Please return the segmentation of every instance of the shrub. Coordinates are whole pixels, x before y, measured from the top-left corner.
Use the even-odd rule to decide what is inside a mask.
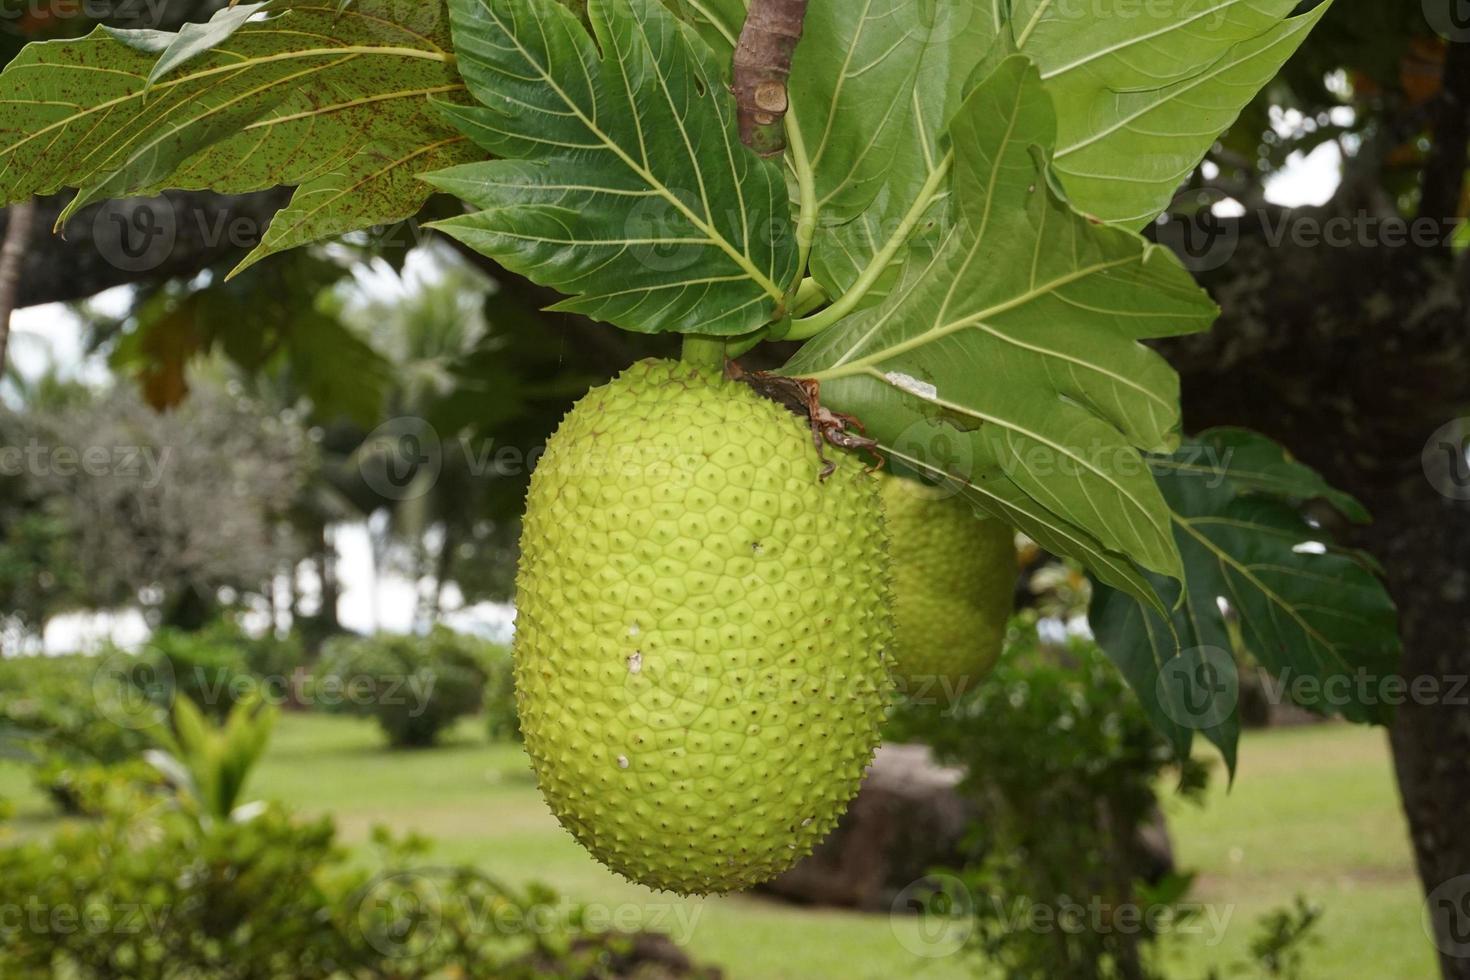
[[[306,650],[300,638],[293,634],[283,638],[270,633],[259,636],[250,635],[231,622],[222,619],[198,634],[213,646],[229,646],[238,652],[242,668],[256,683],[267,702],[274,704],[297,705],[297,673],[307,666]]]
[[[0,873],[13,914],[0,917],[0,976],[15,980],[68,976],[80,980],[260,980],[353,977],[362,980],[415,977],[599,978],[696,975],[686,960],[638,937],[590,929],[583,912],[539,885],[519,892],[470,867],[418,869],[408,862],[423,856],[429,842],[415,837],[396,839],[379,827],[372,832],[377,861],[365,863],[339,846],[331,817],[299,820],[277,804],[239,803],[239,792],[265,745],[272,715],[243,702],[223,728],[213,728],[189,702],[180,700],[174,717],[178,735],[164,767],[174,773],[179,797],[161,804],[119,794],[109,796],[101,820],[62,827],[54,836],[0,848]],[[639,971],[647,964],[667,967],[671,960],[686,967],[652,974]]]
[[[115,774],[126,781],[140,772],[113,774],[110,770],[138,759],[142,751],[153,745],[164,722],[163,710],[139,693],[154,675],[145,660],[114,651],[103,656],[29,657],[0,659],[0,730],[4,730],[5,754],[33,763],[32,777],[65,813],[91,813]]]
[[[1120,929],[1040,930],[1016,927],[1014,916],[1018,901],[1053,911],[1097,901],[1101,907],[1134,906],[1168,916],[1187,891],[1190,879],[1164,869],[1140,847],[1141,831],[1158,817],[1156,787],[1167,772],[1176,772],[1183,795],[1198,798],[1207,782],[1207,770],[1195,760],[1179,761],[1096,643],[1075,638],[1060,649],[1041,644],[1033,620],[1018,619],[1011,626],[1007,651],[993,675],[946,710],[920,705],[901,705],[890,720],[890,735],[930,744],[941,761],[964,766],[968,774],[960,791],[973,799],[981,815],[970,832],[971,861],[956,873],[973,897],[971,945],[1009,978],[1071,980],[1151,976],[1142,960],[1146,932]]]
[[[486,677],[484,693],[484,712],[486,719],[487,731],[491,741],[511,740],[520,741],[522,737],[515,699],[513,660],[509,649],[498,646],[490,647],[485,663]]]
[[[346,712],[375,718],[394,747],[425,747],[435,743],[443,729],[460,717],[474,713],[481,705],[486,676],[487,643],[438,627],[425,637],[383,634],[366,638],[340,638],[327,643],[317,673],[316,694],[323,704],[338,703]]]
[[[142,655],[149,660],[165,683],[154,687],[153,692],[165,709],[173,697],[186,696],[211,718],[220,719],[226,716],[235,703],[258,688],[255,676],[251,673],[239,635],[219,628],[196,633],[162,628],[149,640]]]

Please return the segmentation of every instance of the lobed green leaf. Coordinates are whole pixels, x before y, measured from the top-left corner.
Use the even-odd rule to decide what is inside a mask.
[[[797,261],[784,182],[778,165],[761,159],[740,143],[721,66],[706,41],[654,0],[594,0],[587,5],[594,38],[575,15],[553,0],[450,0],[460,69],[480,105],[443,107],[447,116],[486,151],[504,159],[463,166],[429,176],[430,182],[482,210],[435,226],[529,278],[572,295],[557,306],[640,332],[678,331],[714,335],[744,334],[781,317]]]
[[[1055,157],[1056,172],[1076,206],[1107,221],[1131,227],[1143,226],[1167,207],[1176,191],[1257,92],[1266,86],[1332,4],[1328,0],[1307,13],[1290,17],[1299,0],[1183,0],[1163,4],[1108,0],[1082,8],[1057,0],[1015,0],[1010,11],[1008,40],[1036,62],[1058,108],[1058,141]]]
[[[928,266],[911,273],[884,304],[844,319],[809,343],[785,369],[786,373],[819,380],[825,404],[861,418],[887,452],[900,454],[931,475],[963,484],[978,508],[1014,524],[1044,545],[1087,562],[1105,580],[1142,597],[1154,595],[1133,565],[1176,579],[1183,573],[1164,501],[1137,449],[1168,450],[1178,439],[1178,380],[1171,367],[1140,340],[1203,329],[1214,319],[1215,307],[1170,254],[1129,232],[1099,225],[1071,209],[1048,185],[1048,157],[1055,138],[1055,117],[1037,71],[1022,55],[1005,58],[968,98],[953,124],[955,221]],[[936,463],[932,445],[946,442],[948,460]]]
[[[182,33],[97,31],[85,38],[28,45],[0,75],[0,101],[6,108],[0,128],[0,199],[9,202],[74,186],[79,191],[63,218],[91,202],[109,197],[151,194],[168,187],[240,193],[284,185],[299,185],[287,226],[272,231],[246,264],[276,250],[370,224],[398,221],[417,212],[431,189],[404,175],[478,157],[471,144],[429,110],[429,98],[463,98],[463,83],[455,72],[443,4],[406,5],[389,0],[362,0],[343,11],[335,0],[280,0],[269,5],[269,17],[250,19],[227,7],[208,24]]]
[[[1197,729],[1217,745],[1233,770],[1240,721],[1230,697],[1238,691],[1238,679],[1217,674],[1234,669],[1234,654],[1247,651],[1272,676],[1289,681],[1310,680],[1292,688],[1303,707],[1361,722],[1387,722],[1390,709],[1383,702],[1357,699],[1359,674],[1378,681],[1395,674],[1399,645],[1394,605],[1366,556],[1339,548],[1301,513],[1304,502],[1324,499],[1355,520],[1367,519],[1362,506],[1264,437],[1241,430],[1223,429],[1204,433],[1174,454],[1151,461],[1169,507],[1189,585],[1183,592],[1161,581],[1157,587],[1179,602],[1168,617],[1111,588],[1098,587],[1090,617],[1100,642],[1130,681],[1150,715],[1183,752]],[[1198,676],[1211,657],[1209,676]]]

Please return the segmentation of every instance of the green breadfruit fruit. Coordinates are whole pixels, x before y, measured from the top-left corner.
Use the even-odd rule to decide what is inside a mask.
[[[886,545],[877,481],[846,455],[830,479],[819,482],[820,464],[806,424],[745,386],[676,362],[647,361],[586,396],[565,418],[533,475],[524,525],[514,648],[517,701],[525,741],[543,793],[560,822],[599,860],[635,882],[687,894],[734,890],[769,879],[795,863],[829,832],[855,793],[876,746],[890,687],[884,654],[891,638]]]
[[[963,497],[901,477],[885,476],[880,483],[891,544],[895,629],[892,663],[894,675],[914,692],[922,685],[943,682],[952,691],[971,688],[992,670],[1001,653],[1007,621],[1013,608],[1017,563],[1013,530],[999,521],[979,519]]]

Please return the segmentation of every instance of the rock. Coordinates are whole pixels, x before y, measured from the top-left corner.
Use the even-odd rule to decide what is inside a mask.
[[[960,844],[970,820],[979,815],[976,806],[955,792],[965,773],[960,769],[937,765],[927,745],[885,745],[879,748],[861,789],[837,827],[805,861],[757,889],[796,902],[870,910],[888,910],[894,896],[938,865],[958,865],[964,858]]]
[[[755,890],[797,903],[887,912],[896,898],[937,868],[958,868],[977,859],[966,839],[967,829],[984,816],[980,805],[957,790],[966,775],[963,768],[938,765],[927,745],[887,744],[879,748],[860,791],[834,831],[807,858],[788,871]],[[1140,878],[1155,884],[1176,869],[1165,816],[1158,810],[1137,830],[1130,856]]]

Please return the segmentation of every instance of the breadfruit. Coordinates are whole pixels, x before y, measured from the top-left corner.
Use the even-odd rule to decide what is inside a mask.
[[[999,521],[978,518],[964,497],[902,477],[887,475],[881,479],[892,561],[895,630],[892,669],[911,695],[921,687],[942,681],[953,691],[972,688],[992,670],[1001,653],[1007,621],[1012,610],[1017,572],[1014,531]]]
[[[876,479],[844,453],[826,481],[807,424],[744,385],[681,363],[646,360],[582,399],[562,422],[533,474],[524,522],[514,645],[518,712],[540,788],[558,820],[600,861],[633,881],[685,894],[731,891],[767,880],[794,864],[831,830],[856,790],[876,747],[890,687],[885,656],[892,631],[882,510]]]

